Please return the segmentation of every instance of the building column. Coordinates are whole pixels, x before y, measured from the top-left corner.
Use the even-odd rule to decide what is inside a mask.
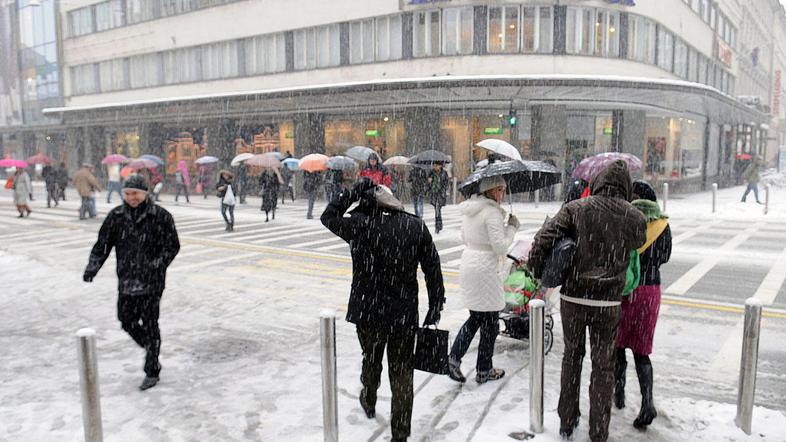
[[[646,112],[635,110],[622,110],[621,126],[621,130],[618,138],[619,142],[619,151],[633,154],[643,160],[646,134]]]
[[[324,142],[325,138],[324,127],[324,115],[320,114],[308,114],[297,115],[294,119],[295,157],[301,157],[313,153],[324,153],[325,149]]]
[[[531,119],[532,149],[531,156],[534,158],[542,158],[541,152],[553,152],[559,155],[557,167],[564,169],[565,163],[565,152],[566,146],[565,129],[567,125],[567,109],[565,106],[543,105],[536,105],[532,107]]]
[[[66,130],[64,145],[67,152],[69,152],[68,159],[66,166],[68,170],[73,171],[77,170],[81,164],[85,162],[85,153],[84,130],[83,128],[72,127]]]
[[[234,139],[237,135],[238,131],[236,120],[230,119],[220,119],[210,123],[207,127],[208,147],[206,154],[218,157],[221,161],[221,167],[229,167],[231,160],[235,157],[234,144]]]
[[[452,156],[452,146],[440,146],[441,111],[439,108],[423,107],[421,108],[406,109],[404,116],[406,148],[405,155],[410,156],[426,150],[438,150]]]

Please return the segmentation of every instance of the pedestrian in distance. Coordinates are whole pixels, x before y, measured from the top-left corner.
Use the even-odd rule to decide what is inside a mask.
[[[66,189],[69,181],[69,177],[67,168],[65,162],[61,162],[59,168],[56,172],[56,179],[58,190],[60,200],[61,198],[64,202],[66,199]]]
[[[294,173],[285,164],[281,170],[281,175],[283,182],[280,188],[280,192],[282,204],[284,204],[288,193],[293,203],[295,200],[294,195],[294,191],[292,185],[292,180]]]
[[[234,231],[234,209],[236,201],[233,188],[234,178],[234,174],[227,170],[221,170],[219,173],[219,179],[216,185],[217,195],[221,201],[221,214],[226,224],[226,231]],[[229,213],[229,217],[227,217],[227,212]]]
[[[189,196],[189,189],[191,182],[187,164],[184,160],[180,160],[176,169],[175,174],[176,193],[175,198],[175,202],[178,202],[179,197],[181,193],[184,193],[187,203],[190,203]]]
[[[504,200],[506,189],[506,183],[502,177],[490,177],[480,182],[480,193],[461,203],[460,208],[462,215],[462,240],[465,246],[461,259],[459,274],[461,295],[465,306],[469,311],[469,317],[456,336],[449,355],[449,378],[464,384],[466,380],[460,369],[461,362],[478,330],[480,330],[480,340],[476,364],[476,382],[481,384],[491,380],[501,379],[505,374],[504,370],[493,367],[494,344],[499,331],[499,313],[505,306],[501,265],[519,227],[519,221],[514,215],[506,213],[500,205]]]
[[[320,172],[311,172],[305,171],[304,176],[303,189],[307,196],[308,204],[307,214],[306,219],[313,219],[313,209],[317,196],[318,190],[322,184],[322,176]]]
[[[29,197],[32,190],[32,185],[30,177],[25,168],[16,168],[13,184],[14,203],[19,213],[19,218],[29,216],[32,212],[29,206]]]
[[[47,194],[47,208],[50,208],[53,201],[56,207],[59,205],[58,198],[57,179],[56,172],[51,165],[45,165],[42,170],[42,176],[45,182],[45,186]]]
[[[410,185],[410,194],[413,202],[415,215],[422,219],[423,217],[425,196],[428,183],[427,180],[427,173],[423,168],[416,166],[411,168],[408,177],[408,181]]]
[[[144,391],[158,384],[161,367],[159,359],[161,339],[158,321],[160,302],[165,287],[166,271],[179,251],[180,245],[174,221],[170,213],[154,203],[148,194],[148,184],[142,176],[132,175],[126,180],[123,190],[124,203],[111,210],[103,222],[83,276],[84,282],[92,282],[113,249],[115,248],[118,285],[117,315],[122,327],[140,347],[144,348],[146,353],[144,367],[145,377],[139,388]]]
[[[237,189],[236,189],[240,204],[246,204],[246,199],[248,184],[247,168],[245,163],[240,163],[238,167],[236,179],[235,181]]]
[[[438,324],[444,300],[444,289],[439,256],[428,230],[423,221],[405,212],[402,205],[386,187],[374,185],[370,179],[361,178],[349,189],[343,191],[330,202],[321,217],[321,222],[332,232],[350,244],[353,267],[353,275],[346,320],[355,325],[363,356],[361,379],[360,405],[368,418],[374,418],[383,360],[386,349],[392,394],[390,422],[393,442],[405,441],[410,435],[413,400],[414,343],[418,322],[418,264],[425,275],[428,298],[428,311],[423,325]],[[358,200],[360,205],[345,218],[344,213]]]
[[[445,171],[442,163],[434,163],[427,177],[427,191],[430,202],[435,207],[435,233],[437,234],[443,229],[442,208],[447,202],[447,194],[449,179],[447,172]]]
[[[743,173],[743,177],[747,183],[747,187],[742,197],[741,202],[745,202],[748,195],[752,190],[757,204],[764,204],[759,199],[758,188],[758,184],[760,180],[759,168],[762,166],[762,160],[757,157],[747,166]]]
[[[272,214],[272,219],[275,220],[275,214],[280,185],[283,184],[283,180],[279,172],[276,168],[264,168],[258,179],[260,192],[262,201],[260,210],[265,212],[266,217],[265,222],[269,222],[271,212]]]
[[[640,284],[630,295],[622,298],[620,324],[616,342],[616,355],[614,404],[619,409],[625,408],[626,367],[627,369],[626,349],[632,349],[642,398],[640,412],[632,424],[639,429],[646,429],[657,415],[653,400],[653,369],[649,356],[652,352],[653,339],[661,302],[660,267],[670,260],[672,248],[672,237],[667,216],[660,211],[654,189],[644,181],[635,181],[632,186],[633,199],[632,204],[647,217],[646,242],[638,251],[640,262]]]
[[[200,165],[198,171],[198,183],[201,188],[197,192],[198,194],[200,190],[203,195],[203,199],[207,199],[208,194],[208,190],[211,186],[212,182],[212,167],[209,165]]]
[[[107,167],[108,182],[107,183],[107,204],[111,204],[111,197],[113,192],[116,192],[122,200],[123,196],[121,192],[122,189],[120,171],[120,164],[108,164]]]
[[[84,163],[78,172],[74,175],[73,182],[81,199],[81,203],[79,211],[79,219],[84,220],[88,214],[90,218],[96,218],[95,197],[95,192],[100,190],[99,184],[92,172],[92,166],[88,163]]]
[[[558,405],[561,437],[570,438],[578,425],[580,416],[579,407],[582,362],[585,354],[586,329],[589,327],[592,367],[589,395],[590,400],[589,437],[594,442],[607,441],[614,384],[615,342],[620,316],[620,307],[631,251],[644,245],[646,238],[646,217],[631,205],[631,180],[627,164],[623,161],[615,161],[594,178],[590,185],[590,196],[565,204],[551,220],[547,221],[536,235],[529,256],[528,265],[536,278],[541,278],[550,252],[564,237],[572,238],[577,244],[571,268],[561,289],[561,310],[564,345],[562,364],[560,397]]]
[[[332,201],[341,191],[343,187],[344,177],[344,172],[340,170],[328,170],[326,178],[325,183],[326,198],[328,202]]]
[[[359,176],[369,178],[376,184],[385,186],[391,189],[391,175],[387,167],[382,164],[380,157],[376,154],[372,154],[367,158],[367,163],[361,172]]]

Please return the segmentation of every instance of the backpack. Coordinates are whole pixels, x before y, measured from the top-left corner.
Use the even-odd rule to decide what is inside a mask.
[[[632,250],[630,255],[629,264],[626,273],[626,279],[625,286],[623,290],[623,296],[628,296],[639,286],[640,278],[640,262],[637,250]]]

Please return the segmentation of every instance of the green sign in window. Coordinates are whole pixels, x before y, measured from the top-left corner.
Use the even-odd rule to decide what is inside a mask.
[[[367,137],[376,137],[380,136],[380,131],[378,130],[367,130],[366,129],[365,134]]]
[[[614,130],[610,127],[605,127],[607,128],[603,128],[603,134],[606,135],[612,135],[613,131]]]
[[[501,135],[504,133],[503,128],[499,127],[486,127],[488,128],[484,128],[484,134],[487,135]]]

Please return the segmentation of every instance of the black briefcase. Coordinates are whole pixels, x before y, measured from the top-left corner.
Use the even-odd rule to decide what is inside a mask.
[[[448,374],[448,363],[449,331],[425,327],[419,329],[416,335],[415,358],[414,365],[414,369],[442,375]]]

